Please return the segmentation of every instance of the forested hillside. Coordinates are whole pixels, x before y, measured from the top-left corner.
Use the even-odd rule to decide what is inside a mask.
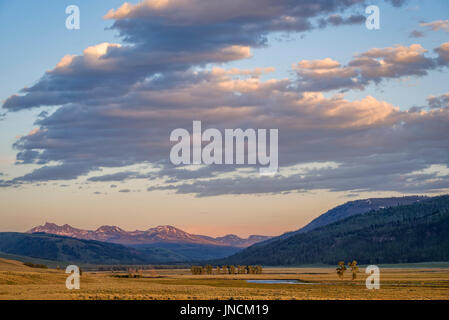
[[[436,261],[449,261],[449,196],[441,196],[407,205],[399,206],[377,210],[347,218],[320,228],[297,234],[285,239],[281,239],[262,244],[252,246],[222,261],[223,263],[240,264],[289,265],[319,263],[333,264],[341,260],[356,260],[360,263],[398,263]]]
[[[36,234],[30,234],[7,232],[0,234],[0,252],[36,258],[67,262],[77,262],[99,264],[122,264],[145,263],[149,261],[150,257],[134,249],[125,247],[121,245],[89,240],[82,240],[62,236],[34,233]]]

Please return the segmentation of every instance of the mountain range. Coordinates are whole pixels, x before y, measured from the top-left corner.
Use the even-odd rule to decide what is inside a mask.
[[[142,231],[127,231],[115,226],[103,226],[95,230],[78,229],[66,224],[61,226],[51,223],[33,228],[26,233],[0,233],[0,254],[16,255],[53,260],[80,261],[87,263],[162,263],[166,264],[199,261],[215,264],[247,264],[286,265],[320,263],[333,264],[338,260],[355,259],[361,263],[381,263],[447,261],[449,250],[449,196],[430,197],[413,196],[390,198],[372,198],[347,202],[324,213],[302,228],[277,237],[251,236],[245,239],[232,235],[216,238],[188,233],[171,226],[161,226]]]
[[[217,246],[226,246],[240,248],[248,247],[258,242],[269,239],[271,237],[259,235],[252,235],[247,238],[241,238],[235,235],[231,234],[215,238],[207,236],[191,234],[172,226],[166,225],[148,229],[144,231],[126,231],[116,226],[102,226],[95,230],[86,230],[75,228],[67,224],[59,225],[47,222],[43,225],[35,227],[27,231],[27,233],[43,233],[59,235],[80,239],[116,243],[126,245],[142,245],[162,243],[193,244]]]

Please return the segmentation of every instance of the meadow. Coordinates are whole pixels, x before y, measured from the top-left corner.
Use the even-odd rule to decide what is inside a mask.
[[[441,267],[409,267],[381,268],[381,286],[379,290],[366,290],[364,268],[361,267],[356,280],[352,281],[349,272],[343,279],[339,279],[334,268],[326,267],[278,268],[264,268],[263,274],[227,275],[192,275],[189,269],[169,269],[147,270],[136,273],[137,277],[129,277],[127,272],[82,272],[80,290],[68,290],[65,286],[65,281],[68,275],[63,270],[31,268],[19,261],[0,259],[0,300],[19,299],[150,299],[155,300],[184,299],[218,299],[222,300],[237,299],[282,299],[286,300],[307,299],[449,299],[449,268]],[[247,280],[264,280],[281,279],[288,280],[299,280],[302,284],[272,284],[248,283]]]

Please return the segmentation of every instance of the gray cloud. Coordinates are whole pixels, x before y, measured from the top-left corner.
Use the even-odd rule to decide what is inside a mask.
[[[137,172],[129,171],[123,171],[125,172],[120,172],[112,174],[91,177],[87,179],[88,181],[97,182],[102,182],[119,181],[123,181],[134,177],[138,174]]]
[[[337,90],[362,89],[367,85],[371,83],[379,83],[388,79],[397,78],[408,76],[425,76],[431,70],[448,65],[449,61],[449,43],[445,43],[433,50],[437,53],[437,57],[429,57],[425,55],[426,51],[421,45],[415,44],[408,46],[399,46],[384,48],[377,48],[371,49],[354,57],[345,67],[338,62],[329,58],[318,60],[303,60],[294,66],[298,77],[297,88],[304,91],[322,91]]]
[[[86,163],[76,163],[66,162],[60,165],[47,166],[43,166],[21,177],[15,178],[10,181],[11,183],[32,182],[40,181],[59,180],[68,180],[75,179],[80,176],[87,174],[90,170],[94,170],[96,168],[90,164]]]
[[[414,30],[410,32],[409,37],[412,38],[420,38],[424,37],[424,33],[420,31],[416,30]]]
[[[237,167],[229,166],[207,166],[194,171],[183,168],[173,168],[168,162],[170,145],[168,138],[172,129],[180,127],[190,129],[192,124],[192,114],[203,121],[205,127],[228,128],[280,128],[279,153],[280,165],[285,166],[315,162],[334,161],[348,166],[355,158],[363,164],[372,159],[383,164],[386,174],[392,170],[389,162],[394,162],[411,172],[433,164],[446,164],[448,159],[449,119],[448,109],[438,109],[424,114],[402,111],[387,103],[368,97],[362,100],[351,102],[340,96],[325,98],[321,93],[300,93],[291,90],[290,82],[283,80],[263,82],[259,79],[260,73],[255,71],[215,69],[211,71],[179,73],[170,74],[169,89],[165,89],[163,77],[156,80],[157,87],[144,85],[133,93],[121,98],[113,104],[106,104],[99,106],[68,105],[62,107],[52,114],[38,120],[39,129],[19,139],[15,145],[19,157],[30,163],[43,163],[47,165],[15,181],[43,181],[53,179],[72,179],[101,167],[118,167],[141,163],[159,164],[159,171],[148,175],[132,171],[125,171],[110,175],[91,177],[89,181],[120,181],[139,178],[162,178],[167,185],[188,180],[213,178],[221,173],[232,172]],[[401,158],[385,161],[387,154],[401,154]],[[354,163],[352,174],[357,181],[361,176]],[[403,166],[407,159],[416,159],[415,166]],[[275,184],[267,184],[253,189],[272,187],[277,190]],[[61,162],[59,166],[49,166],[50,162]],[[309,181],[310,188],[315,186]]]
[[[301,61],[295,68],[299,79],[262,80],[261,76],[273,70],[248,70],[213,68],[207,71],[199,67],[209,63],[219,63],[250,57],[250,47],[265,46],[267,33],[278,31],[301,32],[325,25],[335,26],[362,22],[358,14],[348,15],[345,11],[355,9],[364,2],[355,0],[333,1],[273,1],[263,0],[266,6],[254,1],[239,1],[237,11],[235,1],[214,1],[204,6],[192,6],[179,11],[189,1],[172,1],[158,9],[145,5],[120,9],[109,13],[108,17],[116,19],[112,26],[125,41],[126,45],[102,44],[87,48],[81,56],[67,56],[33,86],[22,90],[23,95],[10,97],[2,106],[11,112],[46,105],[63,105],[51,114],[41,113],[34,124],[39,127],[16,141],[17,163],[43,165],[30,173],[9,181],[0,181],[5,185],[52,180],[71,180],[102,168],[118,168],[136,164],[150,164],[159,169],[156,173],[144,174],[132,170],[87,178],[90,182],[138,179],[161,179],[161,184],[148,190],[174,190],[179,193],[191,193],[201,196],[228,194],[294,192],[316,189],[343,190],[434,190],[447,187],[447,177],[429,173],[416,173],[433,165],[447,165],[449,157],[449,109],[443,107],[444,100],[432,100],[433,109],[425,112],[408,112],[369,96],[358,101],[348,101],[341,95],[326,97],[318,91],[363,88],[368,84],[410,75],[423,76],[430,70],[447,65],[449,59],[446,43],[434,50],[436,57],[429,57],[420,45],[373,49],[356,56],[344,67],[332,59]],[[192,120],[201,120],[206,128],[279,128],[279,160],[282,167],[332,161],[339,164],[337,168],[312,169],[286,176],[269,177],[247,176],[235,172],[235,166],[207,166],[194,170],[172,167],[168,160],[171,145],[168,138],[174,128],[191,128]],[[389,1],[394,5],[401,5],[403,1]]]
[[[350,25],[357,24],[361,24],[365,22],[366,20],[366,16],[362,15],[352,15],[346,18],[341,16],[342,15],[334,14],[336,15],[331,15],[325,19],[319,19],[319,23],[318,21],[320,27],[327,27],[328,25],[335,26]]]
[[[436,109],[449,108],[449,93],[439,95],[435,96],[434,95],[430,96],[426,99],[427,103],[426,105],[418,106],[414,106],[408,110],[410,111],[408,112],[420,112],[426,109]]]
[[[426,23],[427,22],[423,22],[420,24],[422,27],[426,27],[428,30],[437,31],[444,31],[449,33],[449,19],[445,19],[447,20],[439,20]]]
[[[65,56],[53,70],[47,72],[34,86],[20,90],[25,95],[13,95],[6,100],[2,107],[10,111],[17,111],[42,106],[50,106],[74,103],[82,103],[99,104],[105,101],[110,101],[129,92],[135,84],[155,74],[179,70],[184,71],[193,66],[204,65],[208,63],[218,63],[247,58],[250,54],[249,47],[231,46],[217,49],[213,51],[182,52],[155,51],[133,46],[118,46],[114,44],[105,43],[85,49],[83,56]]]
[[[12,95],[2,106],[9,111],[15,111],[42,106],[80,103],[99,104],[105,99],[114,99],[127,93],[138,83],[157,74],[176,71],[184,71],[195,66],[203,66],[209,63],[221,63],[250,57],[250,47],[266,46],[268,34],[272,32],[302,32],[327,25],[336,26],[363,22],[363,15],[353,14],[346,17],[340,16],[341,12],[364,9],[365,0],[263,0],[255,2],[251,0],[228,1],[212,0],[207,1],[191,0],[189,1],[171,1],[164,4],[147,1],[135,5],[125,4],[117,10],[111,10],[105,17],[114,21],[110,29],[117,31],[126,45],[103,43],[85,49],[82,55],[64,57],[53,70],[46,72],[36,84],[21,91],[22,95]],[[403,5],[403,1],[388,1],[395,6]]]
[[[430,96],[428,99],[427,97],[428,107],[434,109],[444,108],[448,108],[449,106],[449,93],[448,93],[437,96]]]
[[[437,61],[440,66],[448,66],[449,64],[449,42],[446,42],[434,50],[438,55]]]
[[[199,180],[177,184],[169,184],[150,187],[146,191],[165,190],[174,191],[178,194],[194,194],[198,197],[204,197],[222,195],[262,194],[267,193],[277,194],[281,193],[304,192],[311,190],[347,191],[353,192],[376,191],[391,191],[407,193],[420,193],[437,192],[442,189],[449,189],[449,175],[441,175],[437,173],[419,173],[414,171],[426,168],[427,164],[419,160],[408,160],[396,155],[388,155],[381,157],[376,157],[375,160],[367,158],[351,163],[347,163],[337,168],[328,168],[314,169],[289,176],[266,177],[254,175],[247,177],[223,178],[204,180]],[[382,157],[385,162],[381,163]]]

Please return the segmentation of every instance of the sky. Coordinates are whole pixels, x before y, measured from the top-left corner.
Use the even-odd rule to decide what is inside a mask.
[[[414,1],[393,0],[365,1],[304,0],[218,1],[186,0],[114,1],[19,1],[1,0],[0,5],[0,137],[0,231],[23,231],[48,221],[93,230],[102,225],[116,225],[127,230],[143,230],[159,225],[173,225],[189,232],[218,236],[231,233],[246,236],[253,234],[276,235],[299,228],[327,210],[346,201],[370,197],[445,194],[449,188],[449,99],[448,80],[449,54],[449,3],[444,0]],[[201,120],[204,128],[231,129],[279,129],[279,172],[274,176],[261,176],[256,165],[173,165],[170,161],[170,133],[178,127],[191,131],[193,120]],[[380,30],[367,30],[365,7],[376,4],[380,11]],[[76,4],[80,10],[80,29],[66,29],[66,8]]]

